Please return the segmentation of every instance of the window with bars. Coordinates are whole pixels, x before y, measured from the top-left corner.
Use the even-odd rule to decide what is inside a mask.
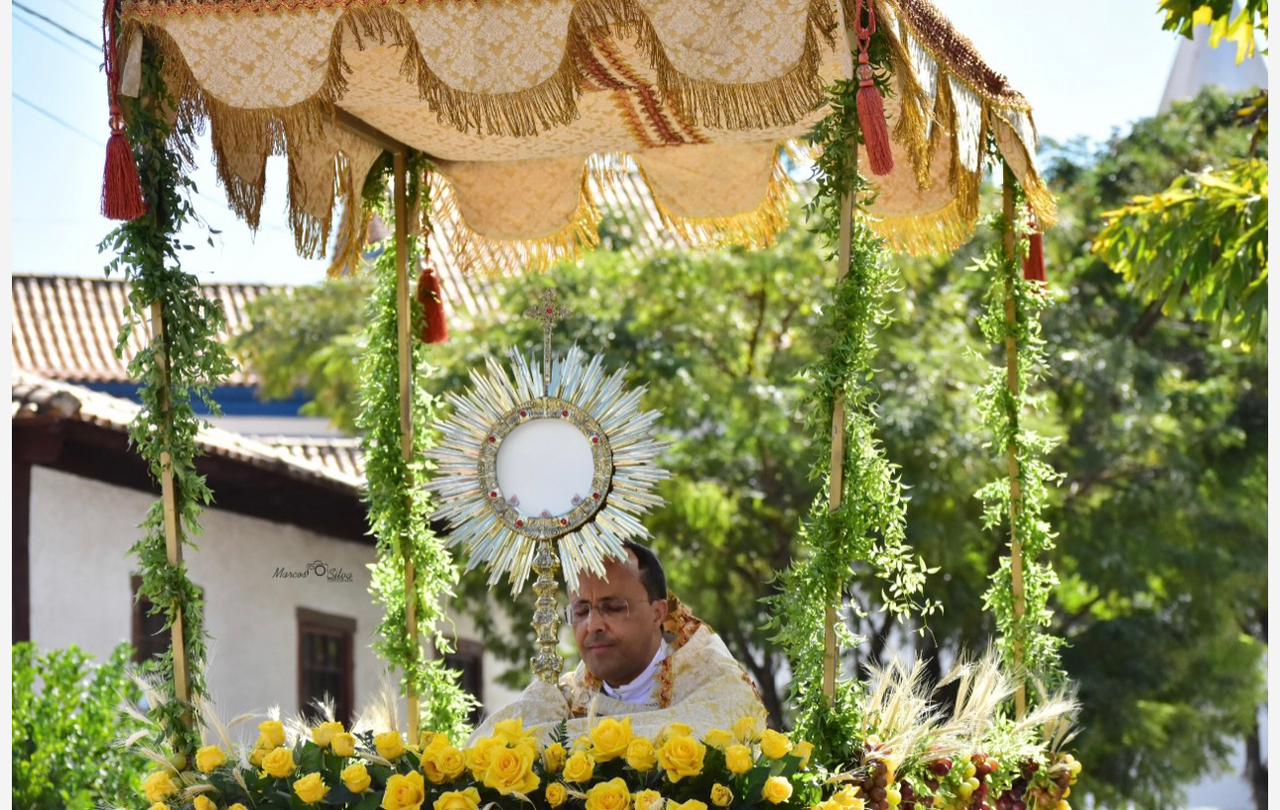
[[[354,690],[354,639],[356,624],[354,619],[320,612],[304,608],[297,608],[298,634],[298,704],[301,711],[313,722],[319,722],[320,716],[314,705],[315,701],[331,701],[334,706],[334,717],[349,727],[352,722]]]
[[[459,683],[463,689],[474,697],[478,703],[471,713],[470,722],[477,726],[483,717],[483,644],[471,640],[459,639],[454,642],[455,651],[445,657],[446,666],[460,673]]]

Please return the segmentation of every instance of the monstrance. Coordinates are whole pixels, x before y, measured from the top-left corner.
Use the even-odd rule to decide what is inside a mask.
[[[490,587],[506,575],[514,593],[521,591],[530,571],[534,571],[536,653],[530,664],[540,679],[555,684],[564,665],[558,653],[557,569],[563,569],[566,583],[573,588],[582,573],[603,574],[606,556],[626,560],[625,540],[649,536],[639,516],[662,503],[653,488],[669,474],[655,465],[664,445],[654,438],[658,412],[639,410],[645,388],[624,388],[625,367],[608,374],[601,355],[588,356],[575,345],[562,357],[552,356],[553,326],[569,314],[551,289],[525,314],[543,322],[542,363],[511,349],[509,370],[492,357],[470,374],[470,390],[446,396],[454,412],[442,426],[443,442],[429,453],[439,468],[428,488],[442,497],[441,515],[452,527],[450,545],[466,544],[469,555],[468,569],[488,564]]]

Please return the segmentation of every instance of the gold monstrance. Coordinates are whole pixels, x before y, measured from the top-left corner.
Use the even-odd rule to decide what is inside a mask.
[[[530,662],[538,678],[555,684],[564,664],[558,653],[557,570],[564,569],[566,585],[574,589],[582,572],[603,575],[605,558],[627,559],[623,541],[649,536],[639,516],[663,502],[652,490],[668,473],[655,465],[664,446],[654,438],[658,411],[639,411],[644,388],[624,389],[625,368],[606,374],[601,354],[589,358],[576,345],[558,359],[551,354],[554,325],[570,314],[550,289],[525,314],[542,322],[543,348],[541,363],[512,349],[509,370],[491,357],[470,373],[471,385],[463,394],[448,394],[453,413],[442,427],[444,441],[428,454],[438,465],[437,477],[427,486],[444,501],[439,514],[451,524],[450,544],[465,544],[469,552],[468,570],[486,563],[493,587],[505,573],[514,593],[520,592],[531,571],[536,574],[534,626],[538,651]]]

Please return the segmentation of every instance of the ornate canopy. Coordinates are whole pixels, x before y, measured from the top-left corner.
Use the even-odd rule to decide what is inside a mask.
[[[840,0],[468,0],[132,0],[123,7],[124,93],[136,93],[142,40],[158,48],[180,115],[209,123],[217,166],[232,208],[252,226],[258,224],[268,154],[288,156],[290,219],[300,254],[321,256],[330,240],[335,203],[358,208],[360,188],[383,147],[336,123],[348,115],[434,158],[435,217],[449,219],[461,264],[511,270],[544,266],[593,246],[606,192],[624,173],[639,173],[662,223],[693,245],[767,245],[787,222],[786,148],[826,113],[824,87],[853,74]],[[955,248],[973,231],[987,138],[993,137],[1043,225],[1053,222],[1052,202],[1033,164],[1035,133],[1029,103],[925,0],[875,0],[875,10],[892,55],[892,93],[886,101],[896,166],[892,173],[875,179],[874,226],[897,249],[921,254]],[[361,217],[342,217],[337,243],[349,247],[361,242]]]

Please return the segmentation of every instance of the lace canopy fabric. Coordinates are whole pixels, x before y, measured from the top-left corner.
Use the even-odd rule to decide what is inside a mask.
[[[434,159],[435,217],[448,219],[461,264],[511,272],[546,265],[594,246],[606,190],[625,173],[639,173],[663,225],[689,245],[767,245],[785,225],[790,179],[783,167],[783,151],[825,114],[824,88],[853,74],[841,0],[398,0],[126,0],[123,13],[124,92],[136,94],[143,39],[161,53],[167,85],[192,123],[208,120],[219,174],[233,210],[256,228],[269,154],[288,156],[290,219],[300,254],[319,257],[330,240],[335,204],[357,207],[363,182],[382,148],[334,123],[337,107]],[[874,226],[899,250],[921,253],[952,249],[967,239],[975,227],[986,140],[992,137],[1022,185],[1041,224],[1053,222],[1053,203],[1033,164],[1035,133],[1028,103],[925,0],[875,0],[876,17],[892,52],[892,94],[886,101],[896,167],[890,175],[875,178]],[[343,216],[337,241],[347,251],[361,240],[361,216]]]

